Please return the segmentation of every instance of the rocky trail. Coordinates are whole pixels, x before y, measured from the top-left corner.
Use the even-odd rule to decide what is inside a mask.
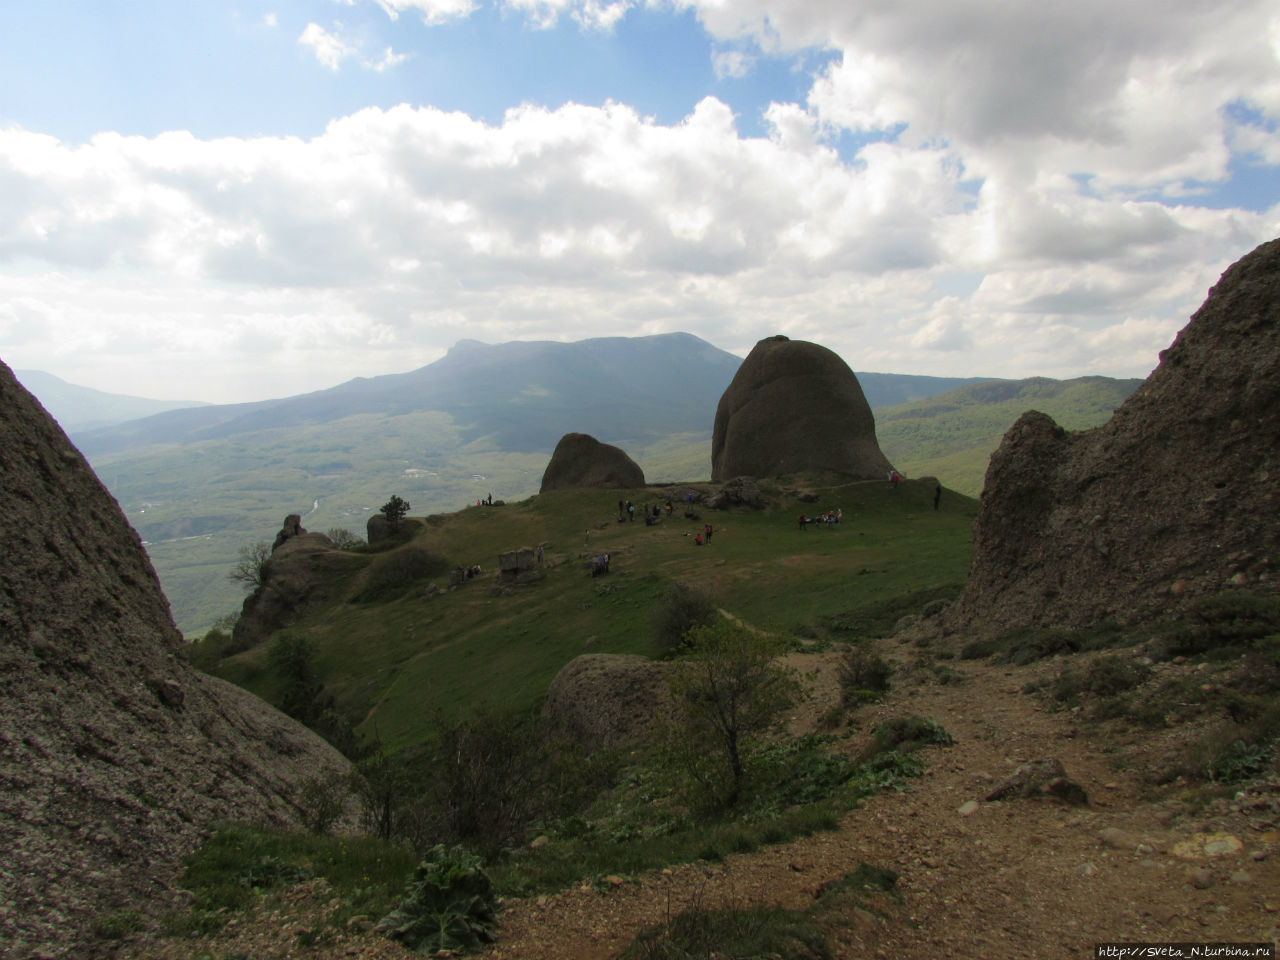
[[[1055,675],[1061,663],[1006,668],[986,662],[950,661],[951,682],[941,684],[917,663],[912,646],[886,650],[901,661],[892,694],[858,713],[854,729],[865,731],[884,718],[913,714],[935,719],[954,737],[954,746],[926,748],[928,771],[905,792],[880,793],[846,815],[839,830],[716,862],[690,864],[504,903],[497,942],[482,955],[493,960],[601,960],[614,956],[641,931],[685,909],[775,904],[793,909],[811,908],[819,891],[865,864],[898,874],[895,892],[867,891],[860,906],[824,916],[837,957],[931,958],[1091,958],[1097,942],[1274,942],[1280,935],[1280,782],[1268,781],[1205,803],[1203,787],[1151,786],[1151,774],[1167,753],[1185,746],[1186,728],[1159,731],[1084,721],[1069,711],[1049,712],[1039,698],[1021,691],[1028,682]],[[352,931],[323,947],[301,947],[297,936],[299,911],[324,899],[314,886],[292,892],[293,905],[239,926],[209,945],[211,956],[294,957],[401,957],[410,955],[373,934]],[[1071,805],[1046,797],[985,802],[984,797],[1023,764],[1051,758],[1060,761],[1070,779],[1088,791],[1088,805]],[[793,729],[809,730],[838,697],[834,674],[835,654],[795,656],[815,694],[793,717]],[[138,944],[124,956],[157,958],[195,955],[189,940],[184,945]],[[851,751],[860,746],[858,733],[844,742]],[[1167,668],[1194,672],[1197,663]]]

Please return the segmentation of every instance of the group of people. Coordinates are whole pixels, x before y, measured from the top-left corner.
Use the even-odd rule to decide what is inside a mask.
[[[707,522],[702,533],[695,534],[694,539],[695,546],[701,546],[705,544],[709,544],[711,540],[713,532],[713,525]]]
[[[609,573],[610,555],[605,553],[597,556],[593,559],[591,576],[594,578]]]
[[[842,520],[843,516],[842,508],[841,508],[810,517],[803,513],[799,516],[799,527],[802,531],[806,529],[808,524],[814,524],[819,523],[826,524],[829,530]]]
[[[642,507],[644,521],[647,526],[651,526],[659,521],[663,507],[656,504],[651,507],[646,502]],[[630,501],[619,500],[618,505],[619,522],[627,521],[633,522],[635,518],[635,505]],[[668,518],[674,509],[671,501],[667,500],[665,507]]]

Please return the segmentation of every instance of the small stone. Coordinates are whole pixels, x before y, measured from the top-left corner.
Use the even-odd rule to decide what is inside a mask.
[[[550,838],[545,835],[540,835],[532,840],[529,845],[531,849],[539,849],[550,844]]]
[[[968,800],[957,809],[957,813],[963,817],[967,817],[977,812],[980,806],[976,800]]]
[[[1091,877],[1096,875],[1098,871],[1095,865],[1091,862],[1084,862],[1075,868],[1077,873],[1085,877]]]
[[[622,877],[615,875],[609,875],[604,878],[604,882],[615,888],[620,887],[626,882]]]
[[[1231,873],[1229,878],[1231,883],[1239,885],[1246,885],[1251,884],[1253,880],[1252,875],[1245,870],[1241,869]]]
[[[1139,843],[1136,848],[1137,853],[1144,856],[1149,856],[1155,852],[1154,847],[1146,843]]]
[[[936,858],[925,858],[920,862],[929,869],[938,869],[943,866],[943,862]]]
[[[1119,828],[1109,827],[1099,831],[1098,837],[1103,845],[1113,849],[1124,850],[1134,850],[1138,845],[1137,839],[1131,834]]]
[[[1188,871],[1187,880],[1197,889],[1207,889],[1213,885],[1213,876],[1210,870],[1202,868],[1196,868]]]
[[[1223,835],[1206,843],[1204,847],[1204,854],[1211,856],[1221,856],[1235,853],[1241,850],[1243,844],[1236,838],[1229,835]]]
[[[1251,860],[1258,862],[1266,860],[1268,858],[1269,852],[1265,849],[1259,848],[1251,851],[1249,855]]]

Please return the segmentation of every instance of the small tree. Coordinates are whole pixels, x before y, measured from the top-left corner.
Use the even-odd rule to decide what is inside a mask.
[[[392,495],[390,499],[381,507],[380,511],[392,529],[397,529],[410,508],[410,504],[397,495]]]
[[[793,672],[774,661],[783,651],[779,642],[752,633],[724,619],[711,626],[694,627],[685,636],[690,653],[676,661],[668,682],[673,696],[673,714],[668,734],[668,749],[712,806],[730,807],[736,803],[743,790],[748,758],[759,742],[759,738],[775,726],[781,713],[798,701],[801,688]]]
[[[254,544],[242,546],[239,551],[239,559],[228,576],[231,581],[241,583],[248,591],[256,590],[263,586],[265,580],[267,566],[270,560],[272,551],[271,543],[260,541]]]

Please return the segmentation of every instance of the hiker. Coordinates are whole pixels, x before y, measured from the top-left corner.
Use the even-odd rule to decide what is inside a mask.
[[[629,521],[633,522],[635,513],[634,505],[631,501],[627,501],[626,505]]]
[[[537,564],[542,565],[544,561],[544,547],[540,544],[537,549]]]
[[[802,532],[806,530],[806,525],[809,521],[805,514],[803,512],[799,517],[799,528]]]
[[[618,502],[618,517],[619,521],[624,520],[624,503],[621,499]]]
[[[669,518],[673,512],[673,502],[669,499],[665,503],[666,511]]]
[[[694,538],[694,542],[696,546],[703,546],[703,541],[701,534],[695,534]]]
[[[713,528],[711,524],[707,523],[704,528],[705,535],[705,539],[708,545],[712,537]]]
[[[903,478],[899,471],[893,470],[890,476],[890,481],[894,489],[896,490]]]
[[[942,488],[940,483],[936,485],[934,493],[933,503],[935,511],[939,510],[940,499],[942,494]]]

